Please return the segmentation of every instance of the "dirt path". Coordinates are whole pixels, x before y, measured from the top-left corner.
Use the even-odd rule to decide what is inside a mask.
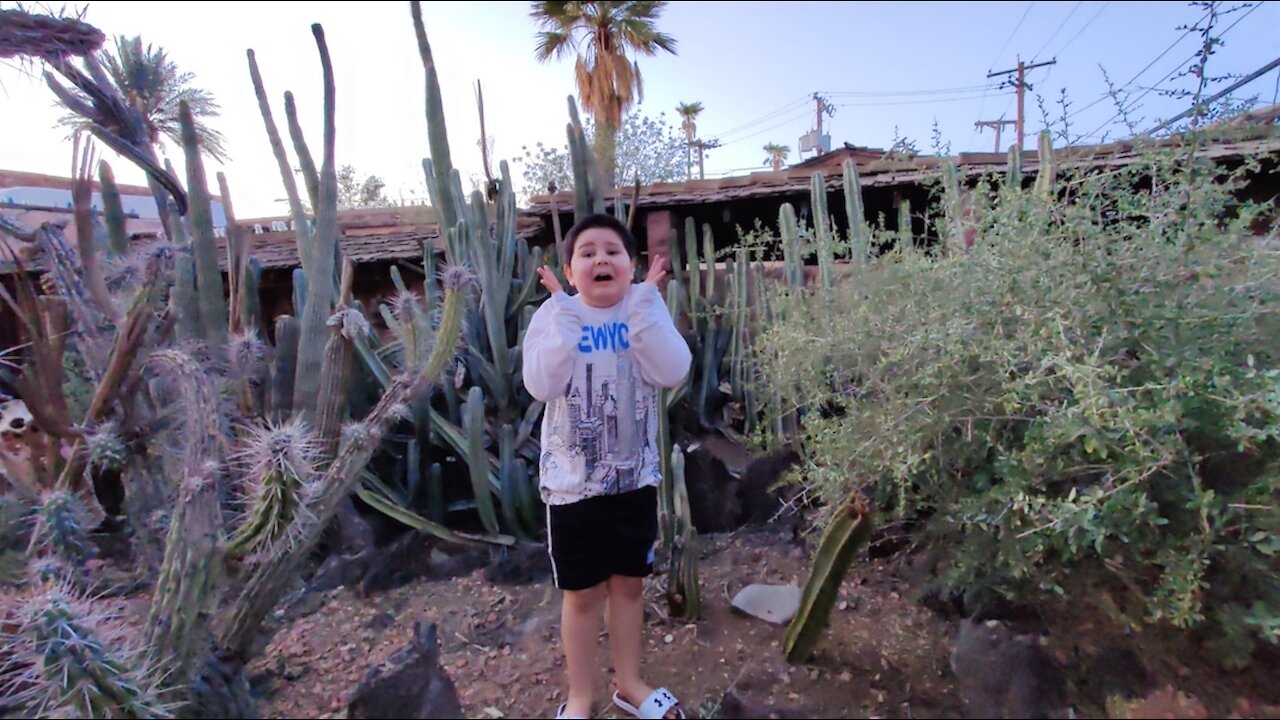
[[[666,619],[660,576],[648,581],[645,670],[650,684],[670,687],[693,717],[755,715],[758,708],[718,707],[727,689],[749,704],[763,703],[807,717],[957,717],[959,704],[947,666],[951,628],[939,616],[904,598],[891,580],[870,570],[847,578],[829,635],[810,665],[790,668],[781,655],[784,628],[733,611],[730,600],[741,587],[755,582],[803,585],[806,551],[770,530],[702,538],[705,556],[700,566],[705,619],[691,625]],[[479,572],[449,581],[419,582],[365,599],[344,588],[328,593],[319,609],[281,629],[264,655],[251,669],[262,694],[258,707],[264,717],[343,717],[349,694],[361,677],[407,640],[415,621],[438,623],[443,665],[456,685],[467,717],[551,717],[562,698],[563,669],[559,638],[559,597],[549,582],[515,587],[489,584]],[[609,704],[607,648],[602,627],[597,717],[625,717]]]

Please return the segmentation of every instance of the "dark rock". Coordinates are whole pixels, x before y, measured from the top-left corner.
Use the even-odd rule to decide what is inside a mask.
[[[740,526],[742,511],[738,497],[739,481],[731,475],[723,461],[716,457],[704,444],[698,443],[686,452],[684,478],[688,494],[692,523],[699,534],[729,532]]]
[[[364,596],[404,586],[428,574],[432,566],[431,558],[434,538],[429,533],[414,530],[403,533],[386,547],[377,550],[361,582],[360,592]]]
[[[410,642],[391,656],[385,670],[376,666],[364,677],[352,693],[348,709],[348,718],[462,718],[463,714],[455,686],[440,663],[436,624],[432,623],[424,630],[420,623],[415,623],[414,635]]]
[[[741,522],[745,524],[761,524],[771,521],[784,507],[784,495],[777,491],[771,489],[791,467],[799,461],[800,456],[789,448],[753,459],[746,467],[739,481],[738,495],[738,504],[742,512]]]
[[[546,546],[541,544],[523,544],[512,548],[503,548],[485,569],[484,576],[487,581],[500,585],[526,585],[544,581],[550,579],[552,575],[551,561]]]
[[[478,569],[486,566],[490,561],[488,553],[485,549],[477,546],[471,546],[453,555],[448,556],[444,559],[433,562],[426,578],[433,581],[443,580],[468,575]]]
[[[1108,698],[1117,697],[1127,700],[1135,700],[1146,696],[1156,688],[1147,668],[1135,652],[1128,648],[1111,645],[1090,662],[1081,685],[1081,691],[1094,703],[1100,707],[1104,706]]]
[[[1013,630],[999,621],[981,622],[970,618],[961,622],[950,660],[951,669],[957,678],[966,718],[1047,718],[1060,716],[1065,705],[1063,673],[1038,645],[1033,637],[1015,634]]]
[[[695,442],[686,454],[685,481],[688,493],[693,524],[699,533],[729,532],[748,525],[760,525],[775,519],[785,507],[785,494],[772,488],[787,470],[800,460],[793,450],[786,449],[752,459],[745,464],[740,477],[735,477],[726,464],[707,444]]]
[[[360,581],[365,575],[373,559],[373,550],[352,556],[335,553],[326,558],[320,567],[315,573],[308,585],[308,590],[314,592],[322,592],[340,587],[352,585]]]

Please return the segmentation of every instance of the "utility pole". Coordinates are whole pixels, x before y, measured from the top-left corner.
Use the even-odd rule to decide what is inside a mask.
[[[1027,66],[1019,57],[1017,67],[1013,69],[997,72],[988,73],[987,78],[1016,73],[1017,77],[1015,86],[1017,91],[1017,117],[1016,121],[1017,147],[1021,150],[1024,146],[1024,132],[1025,126],[1024,117],[1024,107],[1025,91],[1028,87],[1025,78],[1025,71],[1055,64],[1057,59]]]
[[[995,147],[994,152],[998,153],[1002,152],[1000,141],[1003,127],[1009,125],[1016,125],[1015,121],[1002,119],[991,121],[979,121],[975,122],[975,128],[980,130],[985,127],[995,129]]]
[[[720,147],[721,143],[719,139],[712,138],[710,139],[697,139],[693,141],[693,147],[697,149],[698,155],[699,179],[705,179],[704,155],[707,150]]]
[[[834,115],[834,109],[826,100],[826,99],[817,93],[813,93],[813,97],[816,103],[816,124],[817,134],[820,139],[822,132],[822,120],[824,113],[830,114]]]

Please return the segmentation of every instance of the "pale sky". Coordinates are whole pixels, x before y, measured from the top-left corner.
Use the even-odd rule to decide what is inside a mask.
[[[1034,94],[1043,94],[1055,118],[1061,88],[1068,89],[1073,134],[1124,136],[1099,66],[1140,100],[1144,129],[1187,107],[1151,89],[1174,86],[1169,77],[1189,63],[1197,47],[1197,36],[1184,30],[1205,12],[1184,2],[677,2],[669,4],[658,24],[678,40],[678,54],[639,59],[645,86],[644,112],[678,127],[677,102],[702,101],[698,135],[725,143],[707,156],[708,177],[767,169],[763,146],[770,141],[791,146],[790,162],[799,161],[798,138],[814,126],[814,92],[824,93],[837,111],[823,123],[833,142],[888,148],[897,128],[923,152],[931,152],[934,121],[953,152],[993,149],[993,133],[974,129],[975,120],[1014,119],[1014,96],[986,74],[1016,67],[1017,60],[1057,63],[1028,72],[1027,147],[1043,124]],[[231,160],[224,166],[207,161],[208,173],[226,172],[240,218],[285,214],[283,189],[252,90],[245,51],[254,49],[279,123],[283,123],[283,92],[293,90],[314,156],[320,156],[321,75],[310,24],[319,21],[325,30],[336,73],[338,162],[385,178],[390,193],[423,193],[421,159],[428,154],[423,95],[424,80],[407,2],[169,2],[92,2],[85,18],[109,35],[141,34],[145,42],[162,45],[223,107],[214,124],[227,138]],[[481,174],[474,82],[483,81],[487,127],[497,159],[515,158],[537,142],[564,146],[568,96],[574,93],[572,61],[535,62],[535,29],[526,2],[426,2],[423,15],[438,64],[454,161],[465,177]],[[15,62],[0,64],[0,168],[67,175],[71,145],[54,122],[60,114],[41,79],[23,74]],[[1224,44],[1210,62],[1210,75],[1248,74],[1280,56],[1280,3],[1264,2],[1221,18]],[[1273,71],[1238,92],[1270,105],[1280,91],[1280,73]],[[143,183],[141,171],[108,154],[121,182]],[[168,155],[182,169],[180,150],[168,147]],[[1001,139],[1006,148],[1014,136],[1009,127]]]

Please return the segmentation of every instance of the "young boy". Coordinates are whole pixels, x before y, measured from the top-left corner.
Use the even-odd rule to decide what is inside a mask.
[[[666,275],[664,257],[653,263],[644,282],[634,284],[636,241],[624,225],[610,215],[596,214],[582,219],[567,233],[565,277],[578,294],[568,296],[549,267],[539,268],[541,282],[552,295],[532,317],[523,344],[523,380],[532,396],[547,403],[541,428],[540,491],[547,508],[548,543],[555,585],[564,591],[561,623],[569,686],[567,701],[559,707],[557,718],[590,717],[596,664],[597,634],[601,610],[607,606],[607,625],[615,676],[614,704],[639,718],[685,717],[675,697],[664,688],[653,690],[640,675],[643,616],[642,579],[652,572],[653,548],[657,535],[657,485],[660,481],[657,389],[678,387],[690,370],[691,352],[672,322],[658,285]]]

